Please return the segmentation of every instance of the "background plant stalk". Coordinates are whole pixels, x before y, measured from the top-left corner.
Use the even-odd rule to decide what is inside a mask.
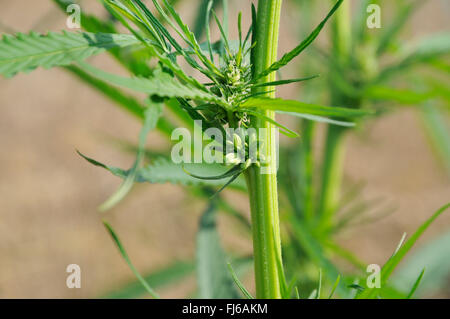
[[[277,181],[276,169],[277,153],[276,137],[272,129],[273,125],[268,122],[252,117],[252,125],[256,128],[265,128],[265,136],[259,136],[266,143],[265,156],[270,159],[271,174],[262,174],[261,169],[254,164],[245,172],[248,187],[251,212],[255,267],[256,298],[281,298],[280,278],[281,264],[281,244],[279,223]],[[279,27],[282,0],[258,0],[258,6],[256,28],[254,36],[255,47],[252,53],[252,62],[254,69],[254,74],[258,74],[269,67],[277,58]],[[273,73],[260,79],[260,82],[269,82],[275,80],[277,74]],[[262,91],[272,91],[274,88],[255,88],[252,93],[258,93]],[[272,118],[276,117],[273,111],[265,111],[263,115]],[[266,97],[275,97],[275,93],[266,93]]]
[[[338,207],[345,157],[345,139],[347,128],[334,125],[328,125],[322,164],[322,183],[319,201],[320,229],[327,230],[332,226],[334,213]],[[344,1],[340,8],[335,14],[332,25],[333,63],[338,63],[341,65],[348,65],[351,51],[352,34],[351,25],[351,5],[350,1]],[[337,86],[330,83],[331,95],[331,105],[337,106],[358,107],[359,102],[355,101],[344,92],[340,91]],[[331,81],[336,80],[332,78]]]

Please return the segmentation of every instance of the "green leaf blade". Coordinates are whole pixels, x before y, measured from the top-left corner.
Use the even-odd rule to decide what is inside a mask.
[[[335,12],[339,8],[343,1],[344,0],[338,0],[337,2],[330,11],[325,18],[313,31],[306,39],[295,48],[289,52],[284,55],[281,59],[274,63],[268,68],[261,73],[256,76],[256,79],[259,79],[273,72],[278,70],[287,64],[301,53],[315,40],[322,30],[327,22]]]
[[[233,279],[229,273],[227,267],[226,257],[220,242],[220,238],[217,231],[216,220],[216,208],[213,201],[200,218],[199,230],[197,236],[197,275],[200,298],[207,299],[240,299],[239,294],[234,285]]]
[[[442,207],[437,211],[419,227],[416,231],[401,247],[397,248],[395,253],[386,263],[383,267],[381,271],[381,283],[382,287],[384,286],[392,273],[400,262],[409,251],[416,242],[430,225],[442,214],[450,207],[450,202]],[[364,292],[359,295],[358,298],[363,299],[371,299],[376,297],[377,293],[380,289],[373,288],[371,289],[365,289]]]
[[[191,261],[176,261],[166,266],[151,272],[143,276],[144,280],[153,288],[163,288],[179,282],[183,280],[193,273],[195,269],[194,263]],[[105,293],[101,298],[106,299],[133,299],[142,297],[146,291],[145,287],[138,280],[113,289],[109,292]]]
[[[248,299],[254,299],[254,298],[251,294],[245,287],[239,279],[231,264],[232,263],[228,263],[228,268],[231,275],[236,285],[240,290],[244,296]]]
[[[391,278],[391,284],[400,291],[409,291],[411,284],[417,278],[417,274],[426,267],[426,272],[423,277],[419,286],[414,295],[420,297],[425,297],[432,296],[447,288],[448,278],[450,278],[450,232],[449,231],[431,240],[420,247],[404,260],[398,269],[396,270]]]
[[[166,158],[161,157],[157,159],[152,163],[139,169],[135,181],[138,183],[145,183],[160,184],[169,183],[179,185],[202,186],[222,187],[226,182],[226,180],[201,180],[186,174],[182,165],[174,163]],[[185,166],[190,171],[201,171],[202,174],[211,175],[211,176],[223,174],[223,166],[216,164],[186,164]],[[123,179],[127,178],[129,171],[103,164],[78,152],[85,160],[94,165],[105,169],[114,175]],[[245,190],[246,188],[244,179],[239,178],[231,184],[230,187],[236,190]]]
[[[349,118],[356,118],[372,114],[370,111],[336,107],[330,107],[319,105],[306,103],[298,101],[292,100],[261,98],[251,98],[242,104],[243,107],[252,107],[260,109],[284,112],[306,114],[321,116],[327,116]]]
[[[425,269],[422,270],[422,271],[415,282],[406,299],[411,299],[419,286],[422,279],[424,275],[425,271]]]
[[[118,236],[111,226],[106,222],[104,222],[104,225],[111,236],[119,251],[123,258],[137,278],[151,296],[156,299],[159,299],[159,295],[151,288],[132,263],[127,253]]]
[[[10,35],[4,35],[0,42],[0,73],[6,77],[11,77],[20,72],[29,72],[41,66],[46,69],[58,66],[65,66],[70,64],[75,61],[81,61],[90,56],[98,54],[110,49],[130,46],[140,43],[134,36],[130,35],[119,34],[66,32],[60,34],[51,32],[46,35],[42,35],[37,33]]]
[[[152,78],[135,77],[129,78],[105,72],[81,61],[79,64],[82,69],[86,72],[97,78],[107,82],[111,84],[151,95],[156,95],[161,97],[190,99],[206,101],[228,106],[222,99],[214,95],[189,85],[184,85],[170,75],[164,72],[158,72]]]
[[[155,128],[160,117],[162,112],[162,104],[159,103],[149,102],[148,108],[144,111],[144,123],[140,133],[137,153],[135,161],[132,168],[129,171],[127,176],[117,191],[106,201],[99,207],[100,211],[105,211],[109,210],[119,203],[124,197],[128,194],[135,182],[138,171],[145,154],[145,149],[144,149],[148,134]]]

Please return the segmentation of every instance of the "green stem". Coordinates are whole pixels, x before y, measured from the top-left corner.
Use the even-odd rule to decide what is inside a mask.
[[[350,56],[351,52],[352,43],[351,16],[351,1],[346,0],[342,3],[340,7],[336,12],[332,24],[332,33],[333,53],[336,59],[341,63],[345,63]],[[334,3],[334,0],[331,2]]]
[[[255,129],[265,128],[264,133],[260,134],[259,138],[265,141],[265,155],[269,160],[270,174],[262,172],[262,168],[253,165],[245,172],[248,188],[251,212],[255,268],[256,297],[266,299],[281,298],[280,278],[281,252],[281,245],[278,210],[277,177],[276,173],[277,149],[276,137],[269,122],[252,118],[252,124]],[[254,69],[254,74],[258,74],[277,60],[277,52],[280,16],[282,0],[259,0],[257,13],[256,30],[254,37],[255,47],[252,53],[252,62]],[[260,80],[264,82],[275,81],[277,74],[273,73]],[[274,112],[267,111],[263,114],[271,118],[275,117]],[[261,92],[262,88],[254,89],[254,93]],[[267,97],[274,97],[275,93],[268,93]],[[269,92],[272,88],[264,88]]]
[[[342,127],[330,125],[327,130],[325,150],[323,155],[322,182],[319,204],[319,212],[321,228],[323,230],[327,230],[332,226],[334,213],[338,206],[340,194],[340,189],[342,178],[345,153],[345,144],[344,137],[346,129]]]
[[[299,185],[302,190],[304,204],[303,204],[305,216],[309,222],[314,218],[314,189],[313,185],[314,165],[313,143],[315,132],[315,123],[312,121],[303,121],[302,126],[303,138],[303,142],[301,145],[301,165],[300,169],[303,174],[301,175],[304,181],[299,181],[303,185]]]
[[[333,125],[329,125],[327,131],[325,146],[322,165],[322,182],[318,208],[321,230],[327,230],[333,225],[333,216],[338,206],[339,200],[345,152],[345,143],[344,139],[346,128]],[[342,67],[346,67],[350,58],[352,42],[351,29],[351,5],[350,1],[344,1],[340,8],[335,14],[332,25],[332,36],[334,63],[339,63]],[[348,97],[345,93],[338,89],[334,83],[330,81],[331,95],[331,101],[332,105],[355,106],[353,99]]]

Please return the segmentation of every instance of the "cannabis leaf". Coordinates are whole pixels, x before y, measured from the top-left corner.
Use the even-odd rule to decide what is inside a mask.
[[[188,84],[183,84],[172,76],[164,72],[155,71],[155,75],[150,78],[136,77],[128,78],[108,73],[94,67],[86,63],[79,63],[82,69],[97,78],[110,83],[114,85],[119,86],[140,92],[146,93],[150,95],[156,95],[162,97],[174,97],[199,100],[216,103],[228,107],[228,104],[221,98],[202,90],[196,88]]]
[[[135,182],[142,183],[162,184],[167,183],[186,185],[194,185],[199,186],[203,185],[208,186],[222,186],[226,183],[226,179],[216,180],[205,180],[196,178],[186,173],[182,165],[174,163],[168,159],[162,157],[157,159],[150,164],[138,169],[135,178]],[[217,175],[222,174],[224,169],[218,164],[206,164],[186,164],[185,166],[189,171],[196,172],[200,172],[206,175]],[[79,152],[77,153],[90,163],[96,166],[102,167],[110,172],[114,175],[124,179],[126,179],[130,172],[119,168],[106,165],[84,155]],[[245,189],[245,181],[242,179],[238,179],[229,186],[239,190]]]
[[[139,40],[135,36],[120,34],[67,32],[63,30],[62,34],[51,32],[45,35],[34,32],[27,34],[19,33],[16,35],[4,35],[0,42],[0,73],[6,77],[10,77],[20,72],[29,72],[40,66],[48,69],[57,66],[63,66],[68,65],[74,61],[81,61],[90,56],[95,55],[109,49],[134,45],[139,44]]]

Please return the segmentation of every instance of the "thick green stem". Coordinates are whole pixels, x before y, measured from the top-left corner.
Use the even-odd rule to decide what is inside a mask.
[[[252,123],[253,127],[257,129],[264,128],[265,130],[258,137],[265,142],[265,156],[269,161],[268,167],[262,168],[252,165],[246,172],[246,179],[248,187],[251,212],[255,268],[256,298],[281,298],[280,280],[281,250],[280,230],[279,226],[276,164],[277,158],[277,142],[274,130],[269,122],[253,118]],[[259,0],[257,13],[256,30],[254,37],[256,44],[252,54],[252,62],[254,69],[254,74],[258,74],[276,61],[277,55],[278,38],[281,7],[282,0]],[[274,81],[277,76],[273,73],[260,81]],[[275,114],[267,110],[264,115],[274,119]],[[267,97],[274,97],[275,93],[268,93]],[[261,93],[261,88],[253,90]],[[269,173],[261,171],[269,168]],[[272,88],[264,88],[269,92]]]

